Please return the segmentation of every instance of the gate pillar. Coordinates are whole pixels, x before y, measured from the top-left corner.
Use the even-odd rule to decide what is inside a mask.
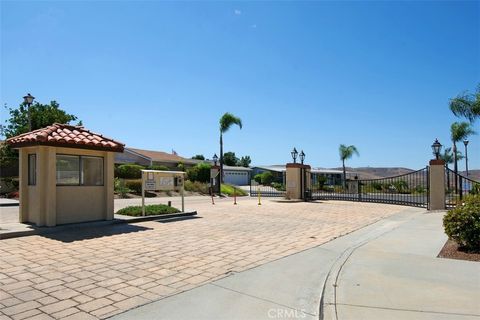
[[[430,164],[429,175],[429,210],[441,210],[445,209],[445,172],[445,162],[442,160],[431,160],[429,164]]]
[[[210,172],[210,180],[211,192],[215,193],[220,194],[220,167],[215,165],[211,167]]]
[[[300,200],[305,198],[305,191],[310,188],[311,181],[310,172],[311,166],[307,165],[295,163],[287,163],[286,168],[286,197],[289,199],[296,199]]]

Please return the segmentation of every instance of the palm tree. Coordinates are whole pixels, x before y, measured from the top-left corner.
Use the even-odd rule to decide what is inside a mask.
[[[464,117],[472,123],[478,118],[480,118],[480,85],[479,85],[475,94],[470,94],[466,93],[459,95],[455,98],[451,100],[449,106],[454,115],[458,117]]]
[[[232,114],[227,112],[221,117],[219,122],[220,126],[220,181],[223,182],[223,134],[229,130],[232,125],[238,125],[241,130],[242,126],[242,122],[240,118],[235,116]]]
[[[343,186],[345,189],[346,185],[346,177],[345,160],[349,159],[355,154],[359,157],[359,153],[357,149],[354,145],[347,146],[343,144],[342,143],[339,147],[339,151],[340,159],[342,160],[343,174]]]
[[[450,188],[450,174],[448,173],[449,165],[450,164],[454,163],[454,156],[452,152],[452,148],[449,147],[444,150],[443,154],[440,154],[440,159],[442,159],[445,163],[447,170],[447,187]],[[457,151],[457,160],[460,160],[464,158],[460,151]]]
[[[453,145],[453,149],[452,149],[454,160],[455,183],[455,191],[459,190],[458,189],[457,177],[458,171],[458,160],[457,154],[458,156],[457,148],[456,144],[461,141],[465,140],[469,136],[476,133],[470,124],[466,122],[454,122],[451,126],[451,138]]]

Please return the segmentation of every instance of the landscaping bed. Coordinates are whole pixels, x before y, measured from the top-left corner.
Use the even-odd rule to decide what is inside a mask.
[[[179,209],[162,204],[156,204],[152,205],[145,205],[145,215],[147,216],[179,213],[180,211]],[[124,208],[117,211],[116,214],[137,217],[142,216],[142,206],[129,206]]]
[[[480,250],[476,251],[467,251],[459,247],[457,243],[451,240],[448,240],[437,257],[444,258],[461,260],[476,261],[480,261]]]

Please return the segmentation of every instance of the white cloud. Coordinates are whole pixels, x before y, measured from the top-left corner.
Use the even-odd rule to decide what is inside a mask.
[[[235,15],[241,15],[242,13],[242,11],[238,9],[235,9],[234,12]]]

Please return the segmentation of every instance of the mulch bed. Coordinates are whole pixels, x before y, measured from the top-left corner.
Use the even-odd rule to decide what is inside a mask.
[[[462,260],[475,261],[479,261],[480,263],[480,250],[475,252],[467,252],[460,249],[457,243],[451,240],[448,240],[440,252],[438,256],[438,257],[443,258]]]

